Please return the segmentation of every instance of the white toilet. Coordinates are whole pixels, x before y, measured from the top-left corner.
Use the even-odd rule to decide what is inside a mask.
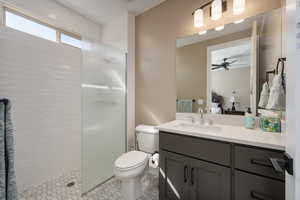
[[[122,193],[123,197],[127,200],[136,200],[142,195],[141,180],[144,171],[147,169],[150,156],[155,152],[158,151],[158,144],[159,146],[158,137],[158,130],[151,126],[141,125],[136,127],[137,141],[139,151],[132,151],[125,153],[118,158],[115,162],[114,167],[114,171],[115,177],[121,180],[122,184]]]

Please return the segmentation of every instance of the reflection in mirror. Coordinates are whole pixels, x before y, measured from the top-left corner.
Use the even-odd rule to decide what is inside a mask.
[[[213,113],[222,114],[222,113],[229,114],[243,114],[244,110],[251,107],[250,102],[249,94],[250,94],[251,52],[251,38],[245,38],[208,47],[208,77],[210,77],[210,86],[207,88],[212,92],[208,94],[207,102],[211,99],[210,106]]]
[[[209,30],[203,35],[197,34],[176,40],[176,71],[177,93],[177,112],[192,113],[198,112],[202,109],[208,108],[212,113],[221,114],[244,115],[246,110],[250,110],[255,113],[264,109],[285,111],[284,75],[282,49],[282,12],[280,8],[266,13],[246,19],[242,23],[236,24],[227,24],[222,31]],[[274,91],[275,86],[280,83],[280,91]]]

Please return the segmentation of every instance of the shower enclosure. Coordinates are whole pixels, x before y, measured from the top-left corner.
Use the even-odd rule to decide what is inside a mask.
[[[113,170],[114,162],[126,149],[126,54],[111,47],[93,42],[84,41],[83,48],[83,59],[81,83],[82,93],[82,174],[82,193],[85,193],[93,189],[93,188],[109,179],[113,176]]]

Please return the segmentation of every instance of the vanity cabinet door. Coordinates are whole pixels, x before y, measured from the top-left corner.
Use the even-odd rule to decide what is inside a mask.
[[[231,200],[231,169],[226,167],[194,159],[190,159],[190,163],[191,169],[190,174],[190,200]]]
[[[188,194],[189,172],[188,158],[180,155],[161,150],[160,153],[160,161],[159,184],[159,189],[160,193],[159,194],[160,200],[189,200]]]

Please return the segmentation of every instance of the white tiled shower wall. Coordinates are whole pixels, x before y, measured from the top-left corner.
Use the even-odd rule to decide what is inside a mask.
[[[4,50],[9,56],[13,56],[13,61],[20,60],[18,56],[22,54],[21,58],[30,61],[29,55],[34,56],[35,63],[29,63],[28,68],[24,69],[26,62],[18,63],[15,67],[10,69],[7,64],[0,63],[0,97],[12,97],[12,99],[18,97],[18,102],[15,106],[19,113],[19,108],[23,109],[27,109],[26,104],[30,103],[32,112],[22,116],[14,114],[21,122],[15,122],[16,129],[17,171],[19,191],[23,190],[60,176],[67,172],[80,169],[81,165],[80,161],[81,153],[81,135],[78,131],[81,127],[79,114],[81,105],[79,97],[80,81],[81,80],[75,80],[80,73],[77,63],[81,57],[74,49],[70,48],[56,47],[52,42],[46,41],[18,32],[11,30],[16,35],[12,36],[3,28],[0,28],[13,40],[15,36],[20,40],[25,42],[18,48],[10,47],[7,49],[0,43],[0,55]],[[134,31],[134,14],[126,13],[120,17],[116,16],[115,20],[104,25],[99,25],[90,20],[52,0],[0,0],[0,27],[3,21],[1,13],[1,4],[9,5],[26,14],[62,29],[79,34],[90,42],[96,41],[128,53],[127,78],[127,124],[128,146],[132,147],[134,143],[134,128],[135,124],[134,113]],[[36,98],[32,103],[27,100],[45,90],[51,91],[57,101],[44,97],[42,102]],[[31,113],[39,113],[46,110],[51,110],[52,108],[58,112],[47,113],[44,117],[50,120],[46,122]],[[69,68],[60,68],[55,60],[59,60],[67,65],[72,66]],[[18,91],[13,91],[18,87],[22,87],[30,92],[19,93]],[[63,84],[63,76],[69,77],[69,86]],[[32,45],[34,52],[28,52],[28,45]],[[52,70],[44,68],[46,66],[52,65]],[[47,57],[49,62],[45,62],[42,57]],[[28,84],[35,85],[33,91]],[[19,123],[22,123],[23,127],[17,129]],[[74,84],[78,81],[78,86],[75,90]],[[70,85],[72,85],[74,91],[70,92]],[[22,78],[27,82],[16,81]],[[6,82],[10,75],[13,79]],[[68,76],[67,73],[73,73],[73,75]],[[66,56],[66,60],[60,58]],[[7,39],[2,38],[0,42]],[[64,114],[68,119],[63,118]],[[31,80],[31,76],[36,78]],[[1,78],[6,76],[6,80]],[[40,87],[40,91],[35,89]],[[59,99],[62,103],[58,104]],[[53,82],[50,86],[49,82]],[[3,87],[7,89],[2,90]]]
[[[16,142],[16,160],[17,180],[19,192],[74,170],[80,170],[81,164],[81,105],[80,74],[82,59],[81,50],[45,40],[4,27],[0,27],[0,98],[5,97],[11,99],[13,104],[13,118]],[[0,0],[0,9],[2,1],[32,16],[63,29],[80,34],[87,39],[98,40],[101,36],[101,27],[81,16],[50,0]]]
[[[0,31],[0,96],[11,99],[13,106],[12,112],[16,145],[16,160],[17,182],[20,191],[34,185],[39,184],[46,180],[52,179],[72,170],[80,169],[81,151],[81,100],[80,81],[81,53],[79,49],[65,46],[28,35],[22,33],[11,29],[2,27]]]

